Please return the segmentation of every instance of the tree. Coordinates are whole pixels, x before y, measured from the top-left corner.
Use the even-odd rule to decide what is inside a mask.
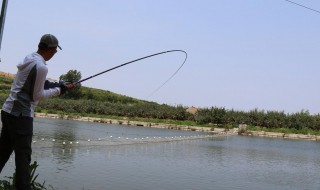
[[[65,82],[69,83],[73,83],[79,81],[81,78],[81,73],[79,71],[75,70],[70,70],[66,73],[68,74],[61,75],[59,79]],[[78,99],[82,97],[82,94],[80,88],[81,88],[81,84],[78,84],[75,88],[71,90],[66,92],[64,95],[65,98]]]
[[[70,70],[66,73],[68,74],[61,75],[59,79],[62,80],[66,82],[76,82],[80,80],[81,78],[82,77],[80,72],[76,70]]]

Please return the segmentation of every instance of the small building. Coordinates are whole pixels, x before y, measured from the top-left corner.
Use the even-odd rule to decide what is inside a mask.
[[[198,112],[198,108],[197,108],[193,106],[189,107],[187,110],[186,108],[186,112],[193,114],[193,115],[197,113]]]

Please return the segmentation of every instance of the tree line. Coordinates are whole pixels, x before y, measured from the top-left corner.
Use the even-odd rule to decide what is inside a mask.
[[[208,108],[199,109],[199,113],[195,115],[195,120],[200,123],[210,123],[224,125],[228,125],[236,127],[240,124],[245,124],[253,126],[258,126],[262,128],[277,129],[285,128],[299,130],[308,129],[318,131],[320,130],[320,114],[312,115],[307,111],[303,110],[299,112],[291,114],[287,114],[283,111],[267,111],[255,109],[247,112],[244,111],[228,110],[224,108],[212,107]]]

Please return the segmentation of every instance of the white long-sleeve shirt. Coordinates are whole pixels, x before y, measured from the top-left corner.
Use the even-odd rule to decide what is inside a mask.
[[[39,54],[37,53],[33,53],[28,55],[21,64],[17,65],[18,69],[17,73],[11,88],[9,96],[3,105],[2,110],[13,115],[18,116],[22,115],[23,116],[33,117],[35,108],[40,100],[59,95],[60,93],[60,87],[56,87],[45,89],[44,87],[48,70],[45,59]]]

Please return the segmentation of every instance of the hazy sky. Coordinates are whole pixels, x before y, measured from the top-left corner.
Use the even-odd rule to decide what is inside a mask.
[[[320,113],[320,90],[319,85],[320,57],[320,14],[295,5],[284,0],[114,0],[30,0],[26,1],[10,0],[8,7],[3,39],[0,55],[1,59],[0,71],[16,73],[16,65],[28,54],[36,51],[40,37],[47,32],[57,36],[63,49],[48,63],[49,72],[48,77],[57,79],[71,69],[80,71],[84,79],[85,78],[120,64],[154,53],[175,49],[185,50],[188,54],[188,60],[178,74],[155,94],[147,99],[148,95],[166,80],[183,63],[184,55],[180,53],[173,53],[156,57],[136,63],[86,81],[82,85],[111,91],[136,98],[172,105],[181,104],[185,106],[209,107],[214,106],[246,111],[253,109],[283,111],[291,113],[308,110],[313,114]],[[320,11],[320,0],[295,0],[296,2]]]

